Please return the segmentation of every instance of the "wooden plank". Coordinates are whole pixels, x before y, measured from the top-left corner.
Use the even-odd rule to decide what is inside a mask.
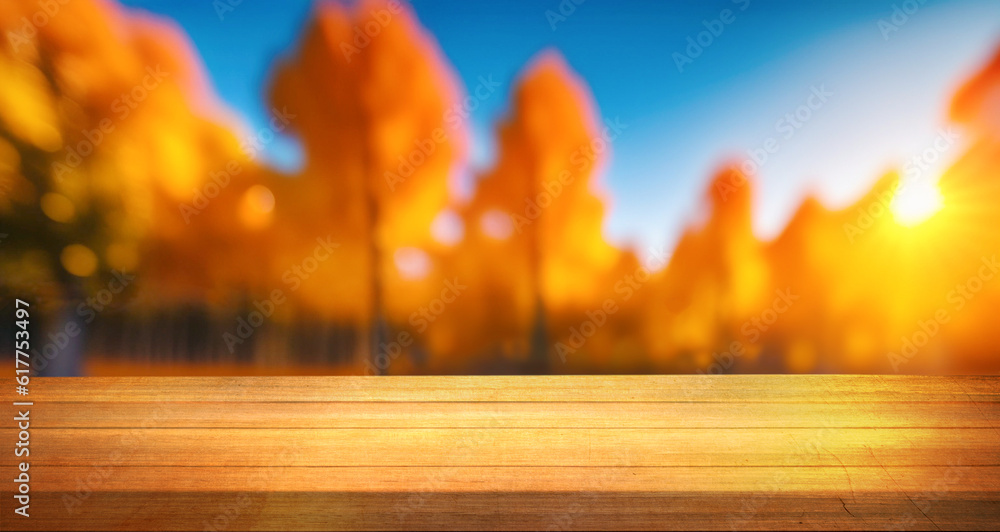
[[[752,466],[600,467],[561,467],[547,466],[525,467],[357,466],[333,467],[288,465],[291,453],[274,456],[274,465],[246,467],[190,466],[38,466],[33,477],[37,491],[74,493],[81,489],[106,492],[143,491],[180,492],[291,492],[306,489],[310,492],[386,492],[409,493],[434,492],[488,492],[492,493],[533,492],[567,493],[572,491],[688,494],[701,493],[763,493],[799,495],[821,492],[851,499],[864,495],[890,492],[916,499],[960,496],[965,499],[996,500],[996,492],[1000,490],[1000,467],[996,466],[789,466],[767,467]],[[14,466],[2,466],[0,472],[4,478],[17,476]],[[5,483],[2,488],[9,492],[13,488]]]
[[[38,517],[17,521],[17,528],[23,530],[315,530],[604,530],[611,529],[646,530],[762,530],[785,529],[858,530],[938,529],[994,530],[1000,505],[997,501],[944,499],[920,506],[904,497],[870,495],[856,500],[824,495],[806,497],[762,494],[676,495],[633,493],[594,494],[589,492],[496,494],[492,493],[329,493],[284,492],[246,493],[174,493],[130,491],[126,492],[94,492],[70,513],[59,494],[39,494],[35,507]]]
[[[469,401],[474,402],[752,402],[756,403],[797,402],[821,403],[838,402],[900,402],[953,401],[1000,402],[1000,384],[997,380],[976,376],[947,377],[905,376],[788,375],[678,375],[651,376],[575,376],[319,377],[97,377],[78,380],[43,378],[32,379],[32,398],[40,402],[108,401],[149,402],[231,401],[236,402],[326,402],[330,401],[405,402]]]
[[[830,466],[947,465],[957,462],[964,465],[1000,465],[1000,447],[995,429],[875,429],[839,428],[777,429],[512,429],[490,428],[467,429],[431,428],[397,429],[145,429],[38,429],[32,432],[32,462],[41,465],[192,465],[267,466],[275,454],[293,446],[302,452],[290,465],[336,466],[361,465],[416,466],[619,466],[729,466],[744,465],[777,466],[808,464]],[[0,441],[16,441],[15,429],[0,430]],[[15,464],[13,452],[0,457],[0,465]]]
[[[179,402],[110,402],[36,403],[32,409],[33,428],[118,428],[152,426],[159,428],[503,428],[817,428],[825,427],[920,428],[992,428],[1000,424],[1000,402],[856,403],[659,403],[580,402],[576,403],[414,402],[325,402],[287,403]],[[16,408],[7,403],[0,406],[0,413],[4,418],[15,415]]]
[[[1000,516],[1000,379],[995,377],[811,376],[416,377],[382,378],[349,377],[32,379],[31,430],[32,518],[11,520],[14,483],[0,483],[0,509],[4,530],[95,530],[584,529],[929,529],[996,530]],[[18,433],[8,421],[0,426],[0,446],[12,447]],[[14,477],[14,455],[0,454],[1,478]],[[4,389],[3,417],[14,414],[9,389]]]

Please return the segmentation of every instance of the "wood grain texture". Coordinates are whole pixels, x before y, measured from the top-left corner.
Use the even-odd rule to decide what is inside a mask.
[[[31,397],[31,518],[13,515],[13,483],[0,483],[0,520],[3,530],[79,530],[586,529],[997,529],[1000,520],[1000,377],[971,377],[835,376],[298,377],[32,379]],[[0,453],[0,479],[17,476],[14,452]],[[9,420],[0,426],[0,448],[13,449],[18,433]],[[2,416],[11,421],[16,399],[4,389]]]

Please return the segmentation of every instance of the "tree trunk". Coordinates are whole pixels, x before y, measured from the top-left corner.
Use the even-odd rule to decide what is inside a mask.
[[[79,302],[84,300],[85,294],[76,279],[63,279],[62,283],[65,301],[51,322],[46,325],[46,335],[33,342],[35,357],[42,357],[33,365],[37,376],[53,377],[82,376],[82,363],[85,353],[88,333],[86,320],[75,311]],[[70,334],[75,330],[77,334]],[[51,353],[56,354],[50,358]]]
[[[369,215],[370,235],[371,281],[371,319],[368,352],[370,369],[376,375],[384,375],[391,361],[386,353],[383,362],[379,360],[379,351],[388,341],[388,325],[385,319],[383,309],[383,288],[381,275],[382,257],[382,251],[378,237],[379,221],[380,221],[378,199],[374,189],[373,179],[366,174],[366,191]],[[366,151],[364,168],[369,170],[368,155]]]
[[[533,324],[530,339],[530,353],[529,362],[531,372],[538,374],[548,374],[551,372],[549,352],[549,342],[545,317],[545,310],[543,301],[540,293],[536,299]]]
[[[529,339],[529,371],[536,374],[550,374],[549,343],[546,324],[541,272],[542,266],[542,255],[540,233],[543,217],[541,211],[538,216],[532,223],[529,232],[529,251],[530,255],[529,264],[531,279],[535,296],[535,303],[533,324]],[[530,194],[532,198],[537,197],[538,184],[533,180]],[[533,166],[537,169],[537,164]]]

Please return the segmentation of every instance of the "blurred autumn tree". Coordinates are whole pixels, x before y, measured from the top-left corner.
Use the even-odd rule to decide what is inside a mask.
[[[408,7],[396,2],[364,1],[351,11],[337,3],[320,4],[296,56],[280,65],[271,90],[273,105],[288,109],[297,116],[291,127],[300,136],[305,153],[305,166],[296,186],[312,199],[300,197],[304,202],[318,203],[328,231],[342,244],[331,281],[344,289],[335,291],[333,297],[350,301],[372,326],[369,349],[372,359],[389,339],[386,327],[386,298],[404,297],[399,291],[387,291],[386,280],[394,278],[395,268],[386,258],[400,248],[427,246],[430,239],[429,226],[448,201],[448,177],[462,150],[463,135],[452,136],[455,125],[445,123],[447,110],[455,104],[454,91],[440,51],[426,33],[416,27]]]
[[[684,232],[674,250],[667,268],[653,279],[650,287],[642,290],[652,293],[642,317],[646,349],[668,365],[672,359],[683,358],[686,364],[698,367],[710,364],[713,351],[725,351],[733,340],[737,339],[741,322],[757,312],[767,284],[767,274],[760,243],[753,235],[751,210],[752,184],[737,168],[726,168],[715,176],[707,191],[705,205],[706,221]]]
[[[621,131],[595,123],[592,99],[578,78],[571,74],[559,54],[550,51],[537,58],[521,77],[514,90],[509,118],[499,126],[498,158],[495,167],[477,180],[475,195],[463,211],[468,232],[463,250],[471,255],[465,275],[484,291],[479,301],[482,323],[488,324],[477,333],[488,339],[492,333],[521,335],[527,332],[529,361],[535,371],[548,372],[552,343],[547,316],[574,305],[585,306],[593,299],[597,274],[612,267],[619,253],[602,239],[603,201],[593,191],[597,172],[610,150],[610,144]],[[502,314],[489,311],[496,308],[509,309]],[[519,321],[530,316],[530,324]]]
[[[172,211],[204,174],[220,144],[215,126],[191,112],[200,103],[193,97],[202,83],[187,42],[175,28],[153,20],[123,16],[117,8],[88,0],[57,5],[57,12],[42,12],[35,1],[4,2],[0,9],[0,25],[6,37],[0,45],[0,170],[10,182],[9,194],[0,200],[0,220],[9,236],[1,259],[6,272],[57,283],[59,296],[69,302],[50,326],[59,331],[67,324],[87,325],[101,305],[85,309],[75,305],[112,282],[112,270],[134,272],[140,263],[142,244],[158,218],[158,198],[175,198],[165,206]],[[62,351],[50,371],[57,373],[76,373],[82,335]],[[16,275],[5,275],[5,280],[23,288]]]
[[[16,296],[36,299],[56,337],[70,323],[82,329],[100,327],[91,298],[131,273],[144,302],[116,323],[122,335],[139,323],[147,343],[203,363],[208,360],[279,366],[296,359],[341,364],[354,372],[602,372],[616,371],[723,372],[975,372],[999,370],[995,310],[1000,304],[998,264],[1000,213],[1000,55],[961,88],[952,103],[951,117],[962,129],[962,142],[944,139],[956,161],[938,178],[906,167],[888,173],[854,204],[836,211],[809,197],[777,238],[762,242],[752,231],[752,178],[728,166],[706,184],[705,216],[685,232],[662,269],[606,242],[602,231],[607,197],[596,184],[615,140],[628,127],[615,120],[598,122],[593,97],[556,52],[542,53],[516,80],[508,113],[499,126],[496,166],[478,175],[468,201],[449,197],[449,178],[465,173],[463,108],[444,56],[407,7],[392,1],[319,4],[295,52],[279,62],[269,86],[270,128],[248,132],[214,98],[180,29],[98,0],[75,0],[41,16],[33,0],[0,2],[0,225],[0,288]],[[896,218],[894,204],[903,197],[901,177],[940,188],[945,201],[940,211],[914,224]],[[295,136],[305,152],[304,168],[290,177],[256,159],[263,146],[283,134]],[[76,373],[85,333],[61,346],[47,373]],[[365,351],[366,367],[345,356],[324,358],[332,347]],[[238,339],[231,334],[263,308],[268,315]],[[184,343],[192,330],[208,339],[201,344]],[[350,335],[363,329],[369,338],[359,347]],[[444,299],[449,282],[463,288]]]

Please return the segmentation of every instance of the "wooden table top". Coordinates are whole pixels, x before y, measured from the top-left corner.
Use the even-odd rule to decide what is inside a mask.
[[[503,529],[995,529],[1000,527],[1000,377],[817,376],[732,376],[370,377],[165,377],[32,379],[29,398],[19,397],[4,387],[0,431],[0,520],[3,530],[164,530]],[[31,400],[30,413],[30,518],[14,515],[17,437],[13,401]]]

